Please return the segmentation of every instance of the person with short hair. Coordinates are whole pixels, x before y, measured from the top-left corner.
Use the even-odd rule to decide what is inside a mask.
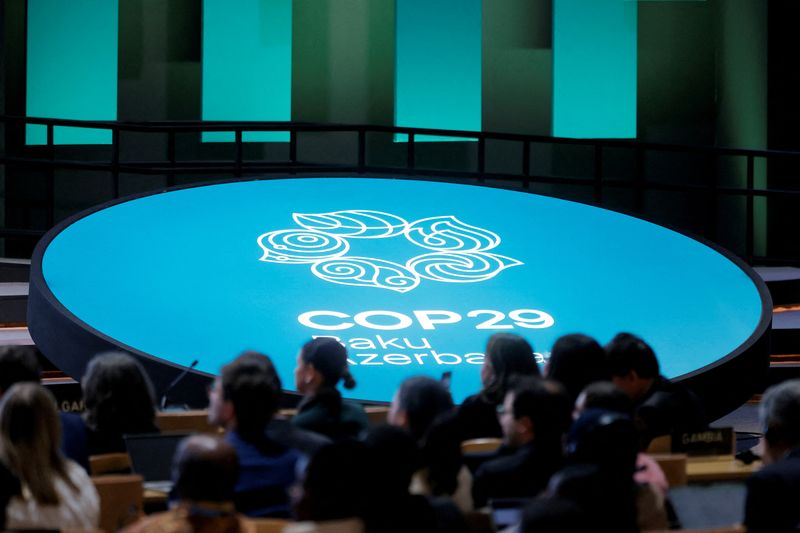
[[[457,422],[451,394],[445,385],[439,381],[425,376],[414,376],[404,380],[393,397],[387,419],[390,424],[405,428],[411,433],[420,448],[421,462],[412,480],[411,489],[412,494],[450,497],[462,512],[472,511],[471,486],[471,475],[463,463]]]
[[[81,382],[86,410],[83,416],[88,432],[88,447],[90,455],[120,452],[127,452],[123,434],[150,433],[159,431],[155,421],[155,397],[152,383],[139,362],[132,356],[123,352],[105,352],[97,355],[90,360]]]
[[[503,445],[496,458],[483,463],[475,473],[472,492],[475,507],[480,508],[493,498],[515,498],[535,496],[546,487],[550,478],[563,464],[563,449],[562,440],[571,420],[571,403],[563,387],[556,382],[546,382],[539,378],[517,378],[507,394],[499,412],[500,424],[503,429]]]
[[[495,333],[488,340],[480,376],[482,387],[480,392],[466,398],[457,411],[462,430],[462,440],[478,438],[502,438],[503,432],[497,417],[497,409],[503,402],[512,381],[516,376],[540,376],[540,371],[535,359],[532,346],[521,336],[509,333]]]
[[[292,423],[301,428],[319,433],[335,440],[346,438],[356,438],[367,429],[369,422],[365,412],[359,404],[342,399],[341,393],[337,389],[337,384],[341,381],[346,389],[353,389],[356,383],[348,368],[346,348],[337,340],[329,337],[318,337],[304,344],[298,355],[295,371],[295,383],[297,391],[303,395],[296,414],[292,419]]]
[[[746,480],[747,491],[744,522],[749,533],[779,533],[796,531],[800,522],[800,508],[797,504],[800,499],[800,379],[792,379],[769,388],[762,398],[759,408],[759,416],[764,432],[764,467],[757,471]]]
[[[606,358],[612,382],[629,396],[635,403],[637,419],[641,422],[641,434],[644,449],[654,437],[678,432],[701,431],[707,428],[707,423],[704,406],[693,392],[683,385],[671,382],[660,374],[659,364],[653,349],[642,339],[629,333],[618,333],[605,348]]]
[[[546,366],[545,371],[547,378],[560,382],[566,389],[573,402],[587,385],[599,381],[608,381],[610,377],[606,366],[604,350],[595,339],[583,334],[568,334],[558,338],[551,349],[551,354]]]
[[[16,383],[5,392],[0,403],[0,500],[4,516],[4,529],[58,529],[67,528],[94,529],[99,523],[99,498],[95,488],[84,469],[74,462],[63,457],[59,448],[61,436],[59,419],[52,394],[37,383]]]
[[[168,511],[147,516],[123,530],[126,533],[153,533],[169,531],[181,532],[186,531],[221,532],[235,533],[253,530],[236,511],[234,504],[234,488],[238,478],[239,468],[236,452],[232,446],[221,438],[200,433],[186,438],[180,442],[173,459],[172,477],[174,484],[174,499]]]
[[[268,357],[256,352],[246,352],[224,366],[209,391],[209,422],[225,429],[225,439],[235,449],[239,459],[239,476],[235,488],[234,500],[238,511],[249,516],[286,518],[290,515],[290,501],[288,490],[295,481],[297,464],[301,457],[300,453],[269,438],[266,433],[267,426],[278,406],[280,392],[273,377],[274,367]]]

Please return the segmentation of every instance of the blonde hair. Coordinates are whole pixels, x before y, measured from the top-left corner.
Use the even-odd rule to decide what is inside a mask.
[[[0,459],[19,479],[35,500],[41,504],[59,504],[59,498],[55,488],[54,479],[57,475],[74,488],[66,470],[66,462],[60,451],[61,429],[54,398],[51,393],[39,384],[31,383],[19,383],[14,385],[4,394],[0,403]]]

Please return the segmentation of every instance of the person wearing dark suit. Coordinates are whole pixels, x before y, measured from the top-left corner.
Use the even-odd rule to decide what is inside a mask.
[[[485,506],[490,499],[534,497],[545,488],[551,476],[563,466],[562,438],[568,427],[571,419],[571,403],[563,387],[555,382],[546,382],[538,378],[528,377],[517,379],[505,398],[499,411],[504,443],[496,458],[483,463],[475,473],[472,492],[475,509]]]
[[[760,405],[760,417],[762,425],[765,429],[764,467],[752,475],[746,482],[747,488],[744,522],[749,533],[773,533],[794,532],[800,529],[800,508],[797,504],[800,500],[800,380],[796,379],[781,383],[767,390]]]
[[[629,333],[618,333],[606,347],[606,359],[612,382],[634,401],[636,409],[635,415],[640,424],[641,440],[645,449],[653,438],[678,432],[701,431],[707,428],[707,423],[704,406],[693,392],[683,385],[671,382],[661,375],[658,361],[652,348],[640,338]]]

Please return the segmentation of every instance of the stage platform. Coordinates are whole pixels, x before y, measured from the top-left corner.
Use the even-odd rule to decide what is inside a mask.
[[[46,356],[72,377],[80,377],[91,354],[119,348],[135,354],[145,364],[159,391],[195,360],[200,362],[171,394],[172,402],[203,405],[206,385],[225,363],[244,350],[258,350],[271,355],[289,392],[297,349],[312,336],[335,336],[347,345],[357,386],[348,396],[365,401],[388,402],[401,379],[411,375],[452,373],[452,391],[457,402],[478,389],[484,344],[493,332],[513,332],[530,340],[542,365],[555,339],[566,333],[584,332],[605,343],[619,331],[635,332],[654,346],[665,375],[691,385],[706,401],[713,418],[743,403],[762,382],[768,366],[772,304],[764,282],[748,267],[725,251],[663,227],[608,210],[532,194],[485,187],[405,179],[320,177],[242,181],[182,188],[127,199],[100,206],[63,222],[41,240],[32,259],[28,319],[31,336]]]

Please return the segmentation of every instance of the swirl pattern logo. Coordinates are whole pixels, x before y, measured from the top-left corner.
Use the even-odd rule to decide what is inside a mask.
[[[501,238],[491,231],[464,223],[453,216],[439,216],[410,221],[389,213],[366,210],[344,210],[326,213],[293,213],[293,220],[300,228],[270,231],[259,236],[257,241],[263,252],[261,262],[291,264],[308,264],[313,275],[325,281],[344,285],[370,287],[404,293],[418,287],[423,280],[448,283],[472,283],[485,281],[494,277],[505,269],[524,264],[516,259],[488,252],[501,244]],[[402,238],[421,249],[422,253],[409,259],[404,264],[377,258],[348,255],[351,239],[389,239]]]

